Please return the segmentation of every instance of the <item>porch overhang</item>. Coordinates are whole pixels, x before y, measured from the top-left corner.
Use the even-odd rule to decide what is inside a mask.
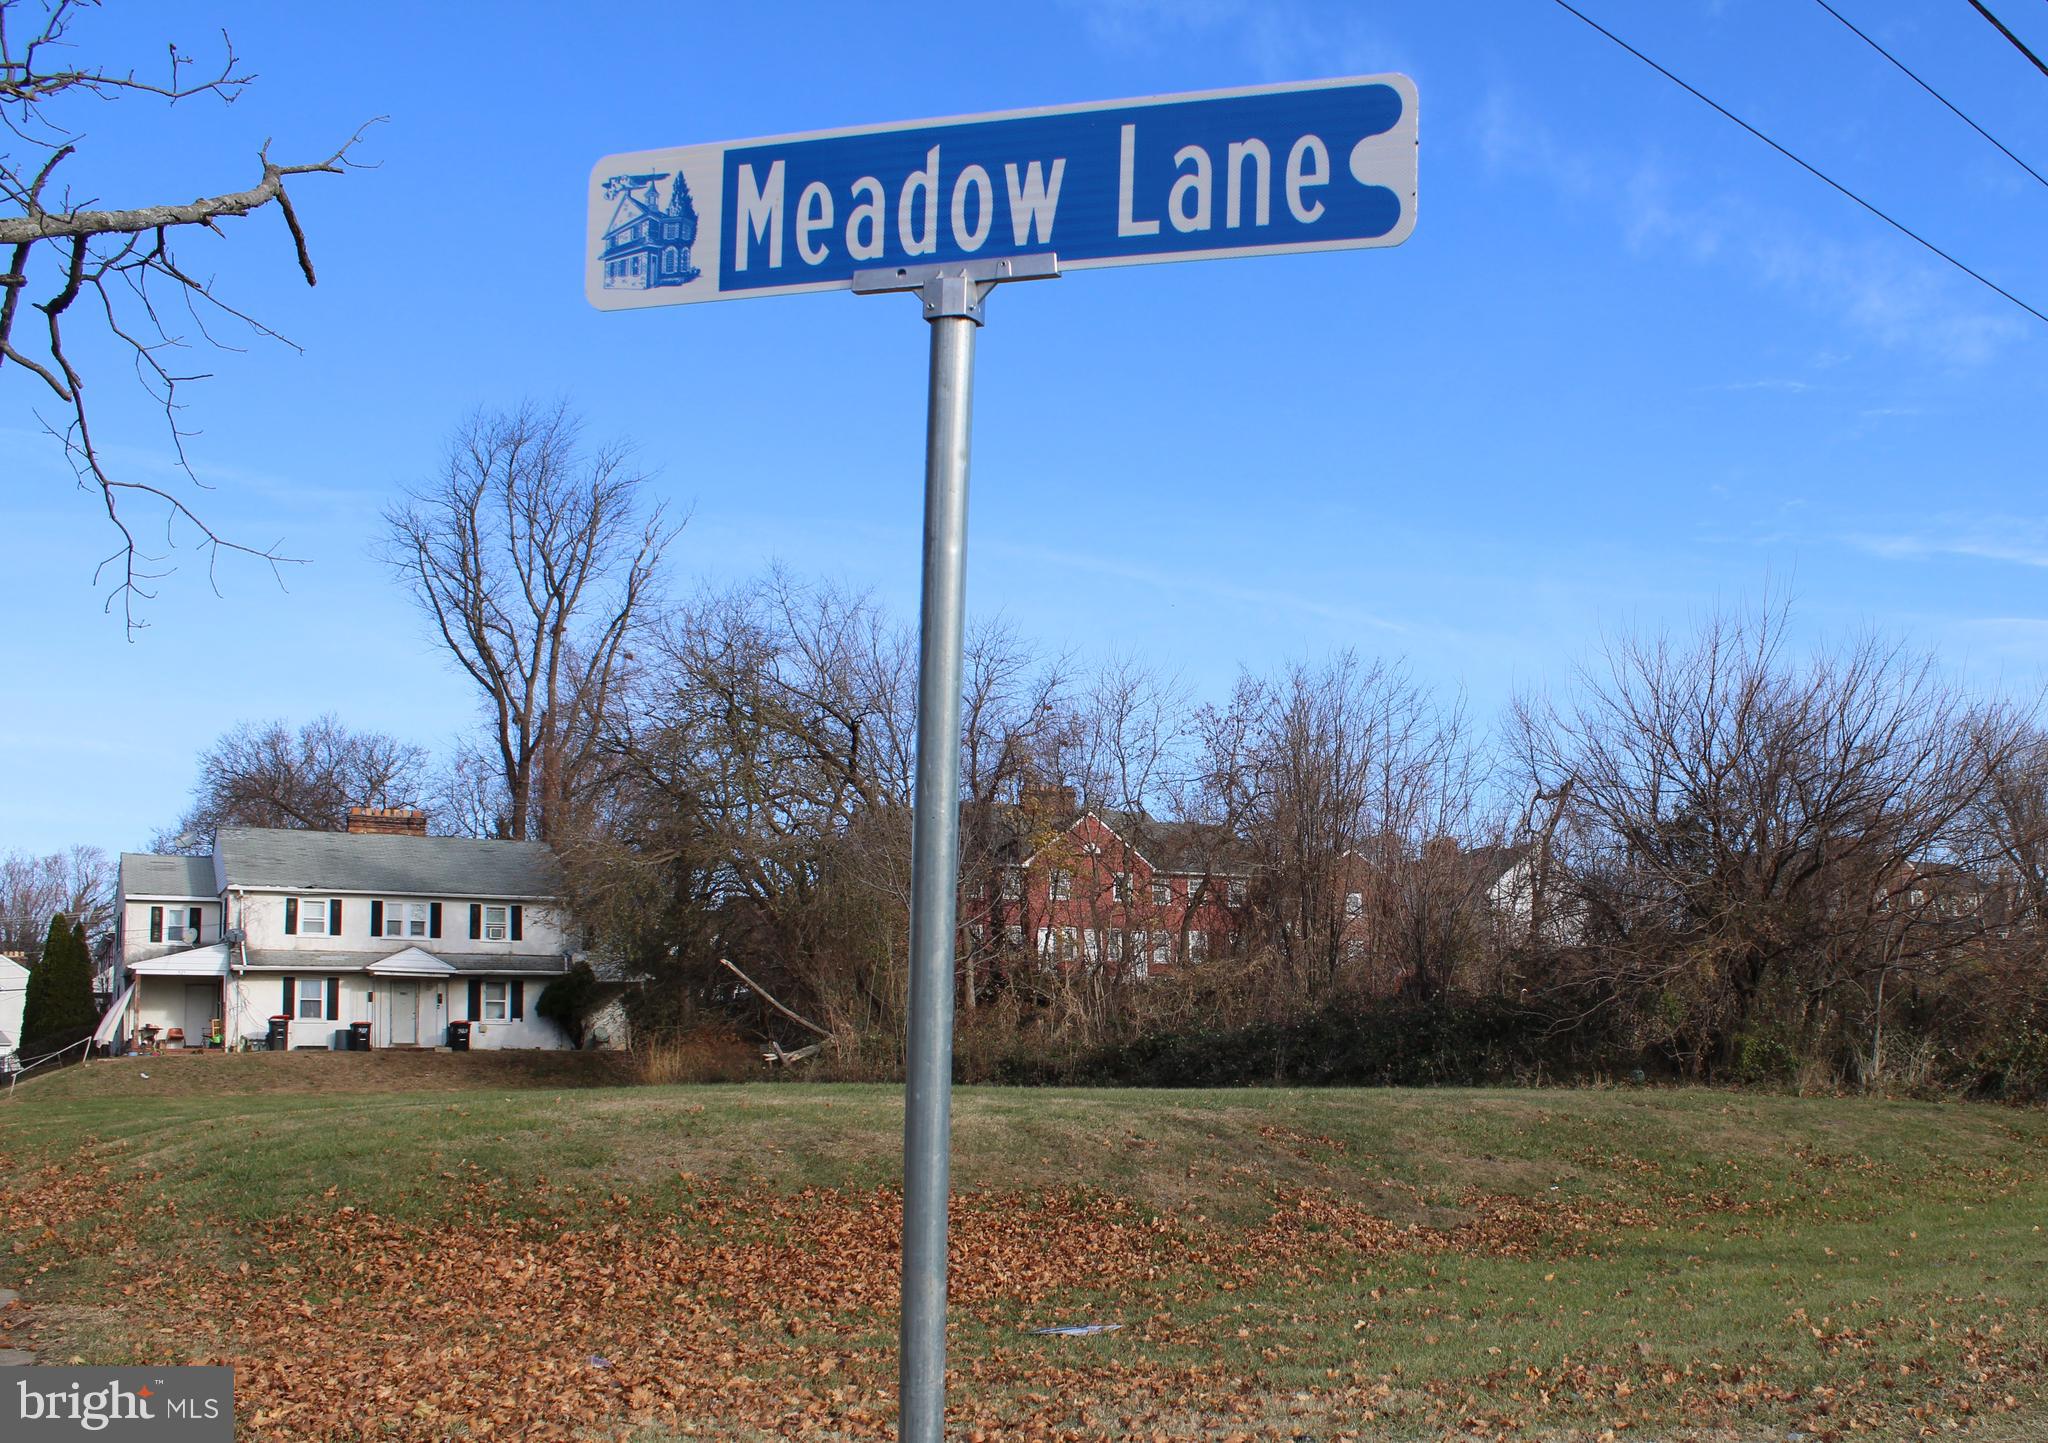
[[[456,968],[421,948],[411,947],[370,964],[365,970],[372,976],[387,977],[443,978],[456,975]]]
[[[215,944],[129,964],[128,970],[139,978],[150,977],[187,977],[222,978],[228,976],[232,954],[230,947],[225,944]]]

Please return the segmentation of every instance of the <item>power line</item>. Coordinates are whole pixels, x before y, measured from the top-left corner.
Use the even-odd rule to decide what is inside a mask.
[[[2048,64],[2015,35],[1981,0],[1968,0],[1974,9],[2000,32],[2003,36],[2044,74],[2048,76]]]
[[[1932,96],[2041,184],[2048,187],[2048,179],[2004,145],[1890,52],[1851,22],[1825,0],[1815,0],[1819,6]]]
[[[2048,323],[2048,314],[2030,305],[1823,172],[1682,79],[1574,7],[1566,0],[1553,0],[1561,8],[1705,104],[1876,217],[2003,298],[2044,323]]]

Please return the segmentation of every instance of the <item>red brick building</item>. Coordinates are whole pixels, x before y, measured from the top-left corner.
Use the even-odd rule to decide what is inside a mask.
[[[1135,981],[1185,963],[1237,952],[1252,868],[1242,846],[1221,829],[1155,819],[1141,813],[1077,807],[1070,789],[1042,789],[970,826],[960,916],[965,941],[977,957],[1032,957],[1042,966],[1099,968]]]

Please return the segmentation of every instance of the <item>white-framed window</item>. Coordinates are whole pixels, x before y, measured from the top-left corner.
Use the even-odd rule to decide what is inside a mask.
[[[326,984],[324,979],[316,977],[301,977],[297,983],[297,1015],[299,1019],[312,1021],[327,1020],[325,1011],[326,997]]]
[[[1227,904],[1233,908],[1243,906],[1246,895],[1246,882],[1241,878],[1230,878],[1227,884]]]
[[[324,936],[328,934],[328,925],[330,913],[330,901],[326,898],[300,898],[298,902],[298,932],[302,935]]]
[[[1197,930],[1192,930],[1188,933],[1187,944],[1188,959],[1192,962],[1199,962],[1205,960],[1207,955],[1206,936],[1204,932]]]
[[[1173,895],[1171,883],[1165,880],[1154,880],[1151,890],[1152,905],[1161,907],[1170,905],[1173,900]]]
[[[188,911],[183,907],[165,907],[164,912],[163,937],[166,942],[181,942],[186,940]]]
[[[1161,931],[1150,934],[1150,961],[1153,965],[1170,966],[1173,959],[1173,936],[1171,932]]]
[[[383,936],[387,938],[424,938],[429,936],[430,904],[422,902],[387,901],[383,903]]]
[[[1073,959],[1078,954],[1079,929],[1072,927],[1063,927],[1058,930],[1060,956],[1067,959]]]
[[[1114,872],[1112,876],[1112,897],[1117,904],[1128,903],[1131,899],[1130,874],[1123,872]]]
[[[1001,877],[1001,895],[1004,900],[1013,901],[1021,900],[1023,895],[1023,876],[1021,870],[1016,868],[1006,868]]]
[[[1354,891],[1346,893],[1345,904],[1345,917],[1353,920],[1362,914],[1362,893]]]
[[[508,939],[509,933],[509,908],[504,905],[486,905],[483,909],[483,940],[499,941]]]
[[[1056,868],[1049,872],[1049,900],[1053,902],[1064,902],[1070,899],[1072,878],[1069,870]]]
[[[1108,956],[1110,961],[1119,963],[1123,961],[1125,954],[1125,933],[1120,930],[1112,930],[1107,933],[1107,944]]]
[[[1024,946],[1025,939],[1024,930],[1021,924],[1009,924],[1004,927],[1004,941],[1007,946],[1020,949]]]
[[[482,985],[482,1021],[505,1021],[509,1015],[509,983],[504,981],[486,981]]]

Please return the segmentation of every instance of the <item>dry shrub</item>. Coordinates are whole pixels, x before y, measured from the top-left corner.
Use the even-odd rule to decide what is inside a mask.
[[[638,1080],[646,1085],[672,1085],[750,1081],[758,1078],[763,1069],[758,1050],[745,1043],[727,1029],[709,1026],[643,1036],[634,1040],[633,1057]]]

